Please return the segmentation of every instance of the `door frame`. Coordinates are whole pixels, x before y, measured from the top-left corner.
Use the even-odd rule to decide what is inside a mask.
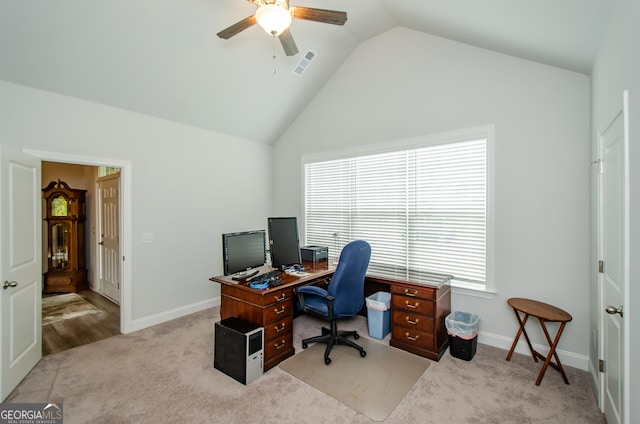
[[[630,172],[630,153],[629,149],[630,143],[629,134],[629,90],[623,90],[623,106],[622,110],[623,114],[624,162],[625,170],[624,174],[625,182],[625,188],[624,195],[625,201],[624,220],[626,231],[624,235],[624,256],[625,260],[624,279],[624,298],[625,302],[624,306],[627,311],[627,322],[624,328],[624,373],[631,369],[630,366],[631,357],[630,350],[630,319],[629,309],[631,309],[628,301],[630,290],[630,230],[630,219],[631,213],[630,209],[631,201]],[[623,409],[624,413],[623,420],[624,424],[631,424],[630,409],[631,402],[630,397],[630,379],[626,377],[623,386]]]
[[[132,324],[132,200],[132,165],[131,161],[108,158],[104,158],[47,151],[27,149],[23,149],[24,152],[42,160],[48,161],[81,165],[115,167],[121,169],[120,182],[119,204],[120,222],[120,253],[123,258],[120,269],[121,292],[120,315],[120,331],[125,334],[133,331]]]
[[[598,156],[602,158],[602,136],[621,113],[623,121],[623,151],[624,181],[623,204],[623,221],[624,225],[623,238],[623,250],[622,254],[624,258],[623,282],[624,311],[626,319],[623,331],[623,367],[622,374],[626,376],[630,366],[630,344],[629,305],[628,301],[630,284],[630,235],[628,230],[630,226],[630,179],[629,156],[629,91],[624,89],[622,107],[607,124],[604,130],[598,132]],[[598,274],[598,324],[599,328],[598,335],[598,354],[600,359],[604,360],[606,365],[603,330],[605,317],[603,312],[607,306],[604,299],[602,281],[602,274]],[[597,248],[598,256],[602,258],[602,213],[603,201],[601,181],[598,178],[597,193],[597,223],[598,227],[597,236]],[[625,377],[622,388],[622,423],[630,424],[630,379]],[[599,409],[604,412],[605,402],[605,373],[600,372],[598,377],[599,393]]]

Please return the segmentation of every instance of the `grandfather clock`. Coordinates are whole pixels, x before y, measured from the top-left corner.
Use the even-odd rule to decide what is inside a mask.
[[[43,190],[43,196],[46,206],[47,238],[48,242],[47,246],[48,270],[44,275],[44,293],[78,292],[87,288],[86,252],[85,244],[86,226],[86,207],[85,198],[86,190],[72,189],[65,182],[58,180],[57,182],[53,181]]]

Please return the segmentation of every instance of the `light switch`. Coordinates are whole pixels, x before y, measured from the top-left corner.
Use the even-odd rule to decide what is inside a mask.
[[[145,244],[149,244],[153,243],[153,233],[143,233],[142,236],[142,243]]]

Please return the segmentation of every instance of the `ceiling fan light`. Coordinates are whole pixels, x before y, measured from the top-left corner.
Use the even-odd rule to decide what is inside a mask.
[[[288,29],[292,21],[291,13],[287,9],[275,4],[264,4],[256,12],[255,16],[258,23],[269,35],[278,36],[287,29]]]

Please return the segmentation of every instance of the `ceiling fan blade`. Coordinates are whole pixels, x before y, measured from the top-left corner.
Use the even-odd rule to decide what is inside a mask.
[[[253,15],[244,19],[217,33],[217,36],[223,39],[228,39],[235,35],[252,26],[257,23],[255,16]]]
[[[303,7],[294,7],[292,15],[294,18],[319,22],[337,25],[343,25],[347,20],[347,12]]]
[[[287,56],[293,56],[298,53],[298,49],[292,36],[288,28],[280,34],[279,37],[281,44]]]

